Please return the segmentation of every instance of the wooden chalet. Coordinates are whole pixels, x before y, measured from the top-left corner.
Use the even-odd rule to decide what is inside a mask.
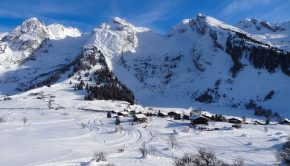
[[[278,123],[281,124],[286,125],[290,125],[290,120],[288,120],[287,118]]]
[[[122,111],[117,113],[119,115],[117,116],[121,116],[128,117],[129,115],[129,113],[125,111]]]
[[[214,114],[216,115],[212,115],[212,118],[211,116],[210,120],[220,122],[227,122],[226,116],[225,118],[223,115],[219,114]]]
[[[182,117],[182,119],[186,120],[190,120],[190,116],[186,114],[183,114]]]
[[[134,122],[141,123],[143,123],[147,122],[147,117],[143,114],[135,114],[134,117]]]
[[[214,116],[213,115],[207,112],[202,112],[201,114],[202,116],[207,118],[210,119]]]
[[[169,115],[167,114],[169,113],[165,112],[161,111],[163,112],[159,111],[158,112],[157,116],[160,117],[165,117]]]
[[[262,121],[256,120],[254,121],[254,125],[264,125],[264,123],[260,122]]]
[[[207,125],[209,121],[209,118],[202,116],[196,116],[194,115],[190,117],[190,120],[192,125],[203,124]]]
[[[237,118],[232,118],[228,119],[228,122],[231,123],[238,124],[242,124],[242,120]]]

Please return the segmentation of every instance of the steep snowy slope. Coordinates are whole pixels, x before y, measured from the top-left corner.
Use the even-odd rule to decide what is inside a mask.
[[[279,48],[284,49],[290,51],[290,22],[285,22],[277,24],[272,24],[268,22],[255,19],[247,19],[240,21],[236,26],[254,35],[255,37],[256,38],[267,41],[272,44]]]
[[[70,37],[79,37],[81,36],[81,32],[76,28],[70,27],[66,27],[60,24],[52,24],[47,26],[49,37],[51,39],[60,40],[58,39],[63,39],[69,36]]]
[[[221,22],[213,18],[199,14],[195,19],[185,20],[171,30],[167,36],[155,33],[148,29],[135,27],[124,20],[116,18],[94,30],[93,35],[86,46],[87,47],[95,46],[103,52],[110,69],[120,80],[132,90],[138,103],[148,105],[171,106],[180,106],[184,107],[201,103],[214,103],[218,105],[225,105],[235,107],[245,107],[252,99],[258,107],[260,105],[273,109],[273,111],[288,111],[287,97],[290,91],[288,85],[290,81],[289,76],[289,54],[284,53],[259,39],[240,29]],[[269,93],[272,99],[269,99]]]
[[[0,88],[1,94],[13,94],[19,91],[23,91],[45,85],[49,85],[53,83],[62,77],[60,76],[71,69],[75,62],[77,57],[81,54],[83,44],[86,39],[86,36],[75,38],[66,38],[62,40],[45,40],[37,50],[27,59],[20,64],[14,67],[9,68],[2,71],[0,76],[1,80]]]
[[[15,94],[16,92],[23,91],[45,85],[49,85],[58,80],[65,71],[69,71],[76,62],[78,57],[81,55],[82,49],[88,35],[81,36],[81,33],[76,29],[71,27],[67,28],[58,24],[52,24],[47,27],[36,18],[30,18],[10,32],[4,35],[0,42],[0,76],[0,92],[2,95],[7,94]]]

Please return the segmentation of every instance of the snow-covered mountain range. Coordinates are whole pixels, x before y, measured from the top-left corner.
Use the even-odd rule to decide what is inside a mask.
[[[124,20],[117,17],[101,25],[88,34],[83,34],[77,29],[56,24],[46,26],[35,18],[28,19],[20,26],[0,37],[0,91],[2,95],[13,94],[46,85],[51,85],[62,79],[70,79],[74,88],[79,90],[88,89],[84,92],[86,99],[108,99],[125,100],[150,106],[187,107],[194,105],[209,104],[245,108],[258,108],[271,109],[280,113],[289,112],[290,82],[290,28],[290,23],[271,24],[267,22],[251,19],[241,21],[235,26],[228,25],[211,17],[200,14],[193,19],[187,19],[176,25],[165,36],[147,28],[137,27]]]

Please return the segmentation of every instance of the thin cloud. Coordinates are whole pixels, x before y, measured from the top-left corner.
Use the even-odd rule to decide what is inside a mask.
[[[134,22],[138,22],[138,24],[145,26],[152,26],[153,23],[157,21],[169,19],[173,15],[175,14],[174,10],[177,8],[178,4],[182,2],[182,0],[178,0],[174,1],[167,1],[164,3],[158,5],[157,3],[156,6],[145,12],[139,15],[132,18],[128,18]]]
[[[0,2],[1,9],[0,12],[0,16],[2,17],[17,18],[26,18],[34,16],[38,17],[39,16],[47,14],[53,14],[57,15],[58,14],[62,14],[64,15],[69,13],[71,15],[78,15],[79,12],[84,11],[83,9],[90,5],[86,3],[77,3],[74,1],[70,2],[70,5],[62,5],[61,1],[52,1],[54,0],[48,1],[35,1],[31,0],[33,1],[16,1],[18,2],[12,5],[10,4],[12,3],[4,2]]]
[[[223,9],[222,14],[226,16],[235,14],[247,11],[248,10],[252,9],[260,5],[266,5],[270,3],[270,0],[241,0],[243,1],[238,0],[234,0],[230,3]]]

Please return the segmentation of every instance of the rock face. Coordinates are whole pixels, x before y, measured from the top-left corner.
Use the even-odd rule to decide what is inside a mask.
[[[274,39],[273,35],[280,35],[289,36],[288,23],[272,24],[255,20],[241,21],[236,27],[224,23],[211,17],[200,14],[193,19],[187,19],[176,25],[165,35],[158,34],[149,29],[135,26],[120,18],[114,18],[95,29],[89,34],[81,35],[78,30],[71,28],[65,29],[62,25],[54,24],[47,27],[35,19],[22,23],[24,24],[2,38],[0,48],[4,54],[16,55],[15,50],[21,50],[20,45],[14,43],[24,43],[23,35],[32,32],[37,35],[24,38],[32,42],[23,50],[33,50],[26,59],[16,67],[17,74],[27,75],[27,80],[22,79],[13,72],[9,72],[5,69],[3,78],[10,81],[19,79],[18,83],[9,86],[23,90],[44,85],[52,84],[61,77],[67,74],[70,79],[75,80],[72,86],[77,90],[86,90],[85,98],[89,100],[96,98],[101,99],[126,100],[131,103],[135,102],[147,105],[185,107],[202,104],[211,104],[234,107],[246,108],[250,105],[254,108],[268,108],[274,111],[286,111],[290,106],[287,101],[290,93],[290,55],[288,51],[289,43]],[[0,90],[3,94],[6,85],[0,83]],[[271,33],[272,38],[268,40],[260,36],[266,36]],[[42,66],[45,61],[50,61],[45,70]],[[20,68],[28,65],[32,67],[24,70]]]

